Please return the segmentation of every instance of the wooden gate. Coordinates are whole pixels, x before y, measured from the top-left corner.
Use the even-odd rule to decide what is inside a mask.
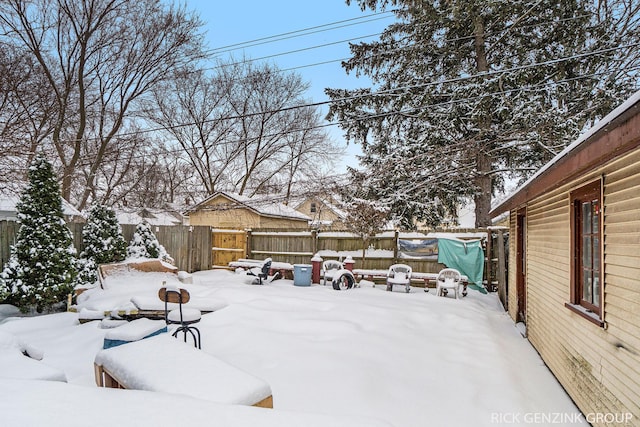
[[[239,230],[229,230],[215,229],[212,231],[213,235],[213,242],[212,255],[214,267],[227,267],[230,262],[246,257],[246,235],[245,231]]]

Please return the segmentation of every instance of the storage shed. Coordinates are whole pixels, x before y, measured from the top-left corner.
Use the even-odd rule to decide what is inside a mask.
[[[640,93],[639,91],[559,154],[491,212],[493,217],[510,212],[510,234],[507,308],[512,320],[526,324],[526,336],[592,425],[640,425]]]
[[[225,192],[217,192],[184,213],[189,217],[189,225],[205,225],[218,228],[245,229],[251,228],[274,229],[308,229],[311,218],[279,202],[277,198],[265,196],[248,197],[241,195]]]

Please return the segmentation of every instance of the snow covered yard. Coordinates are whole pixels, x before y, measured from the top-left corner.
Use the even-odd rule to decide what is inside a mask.
[[[64,372],[70,385],[58,383],[0,380],[0,412],[15,415],[16,425],[23,425],[19,410],[39,411],[54,425],[69,425],[69,418],[80,421],[73,425],[100,425],[136,414],[155,426],[177,418],[161,409],[169,400],[183,404],[191,411],[189,421],[206,425],[217,419],[220,425],[291,425],[284,422],[300,412],[317,414],[307,425],[391,425],[398,427],[449,426],[534,425],[538,419],[559,414],[566,419],[582,421],[576,408],[537,355],[503,311],[495,295],[483,295],[472,290],[465,299],[441,298],[414,287],[408,295],[401,289],[390,293],[381,286],[339,291],[324,286],[296,287],[291,280],[280,280],[260,286],[247,285],[247,276],[226,271],[207,271],[194,274],[194,284],[185,286],[193,297],[225,302],[226,307],[203,316],[199,327],[202,333],[202,350],[269,383],[273,392],[274,410],[233,407],[155,393],[98,389],[94,384],[93,359],[101,347],[106,329],[101,329],[99,321],[78,325],[76,313],[62,313],[32,318],[0,320],[0,333],[12,334],[20,341],[44,352],[43,362]],[[135,295],[157,295],[160,276],[146,282],[127,280],[107,291],[95,290],[83,303],[94,310],[104,305],[121,307],[134,295],[124,291],[128,283]],[[58,422],[45,416],[48,409],[56,405],[69,413]],[[5,363],[0,375],[21,376]],[[104,402],[106,416],[87,410]],[[38,404],[25,401],[37,398]],[[69,396],[78,396],[75,404]]]

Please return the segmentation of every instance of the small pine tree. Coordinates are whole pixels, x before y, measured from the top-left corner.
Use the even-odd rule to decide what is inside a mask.
[[[16,243],[12,246],[10,258],[0,276],[0,298],[19,307],[24,313],[34,306],[39,313],[55,304],[64,301],[67,295],[72,291],[77,272],[75,265],[76,261],[72,235],[64,220],[60,192],[51,164],[42,156],[38,156],[28,170],[29,183],[17,205],[18,219],[21,225],[17,235]]]
[[[83,243],[84,248],[80,256],[80,268],[78,279],[78,284],[94,284],[97,280],[97,266],[101,264],[115,262],[124,260],[127,254],[127,244],[123,237],[121,228],[118,222],[114,211],[106,206],[98,205],[94,205],[89,211],[88,219],[82,231]]]
[[[156,236],[151,230],[150,225],[146,222],[137,224],[135,232],[127,250],[128,257],[135,258],[157,258],[166,260],[171,259],[166,250],[159,242]]]

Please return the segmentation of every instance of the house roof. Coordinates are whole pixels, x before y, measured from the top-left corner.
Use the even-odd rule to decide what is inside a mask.
[[[9,212],[13,212],[17,213],[16,204],[20,201],[20,196],[13,194],[5,194],[0,192],[0,211]],[[83,214],[79,211],[70,203],[63,198],[62,201],[62,207],[63,215],[71,217],[83,217]]]
[[[316,201],[322,203],[325,207],[332,211],[335,215],[342,219],[346,218],[346,212],[338,207],[328,198],[316,196],[301,196],[296,198],[291,201],[292,206],[296,209],[299,209],[307,200]],[[338,198],[335,195],[334,198]]]
[[[255,197],[250,197],[228,192],[218,191],[185,212],[187,215],[191,212],[197,211],[205,208],[210,201],[219,196],[226,198],[240,206],[250,210],[261,216],[277,218],[283,218],[301,221],[308,221],[312,219],[304,214],[267,196]]]
[[[115,209],[116,217],[120,224],[138,224],[145,221],[151,225],[163,225],[170,226],[183,224],[183,218],[179,212],[159,209],[144,208],[130,209]]]
[[[557,188],[589,170],[599,166],[640,146],[640,124],[629,124],[629,119],[640,114],[640,91],[638,91],[563,150],[518,188],[509,196],[490,211],[490,216],[494,218],[505,212],[516,208],[547,191]]]

